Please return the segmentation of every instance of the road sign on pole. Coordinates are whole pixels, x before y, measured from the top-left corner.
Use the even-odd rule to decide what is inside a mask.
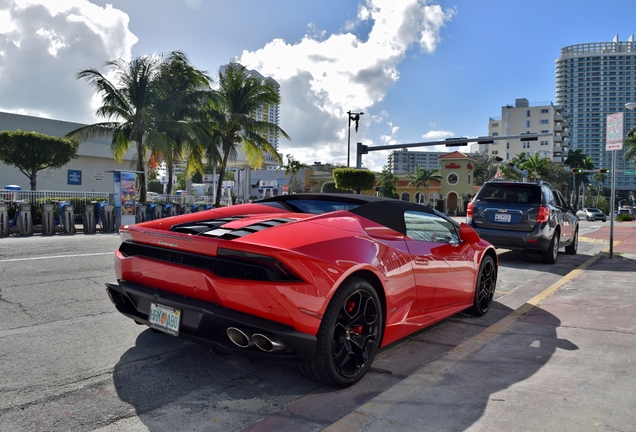
[[[607,115],[606,124],[606,150],[612,151],[611,180],[610,207],[610,221],[609,258],[613,259],[613,240],[615,197],[615,181],[616,159],[616,150],[622,150],[623,146],[623,113],[620,112]]]
[[[618,112],[620,113],[608,114],[606,121],[606,150],[610,151],[615,150],[622,150],[623,146],[623,112]]]

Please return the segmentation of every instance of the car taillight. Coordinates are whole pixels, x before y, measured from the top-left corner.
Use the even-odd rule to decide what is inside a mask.
[[[473,218],[474,210],[474,204],[473,202],[469,202],[467,206],[467,215],[466,213],[467,218]]]
[[[546,206],[540,206],[538,210],[537,217],[537,222],[541,223],[543,222],[547,222],[549,218],[550,212],[549,208]]]

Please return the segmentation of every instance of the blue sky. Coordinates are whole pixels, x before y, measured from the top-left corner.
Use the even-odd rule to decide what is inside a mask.
[[[293,140],[280,142],[280,152],[303,162],[347,163],[347,110],[364,111],[357,134],[352,130],[352,149],[358,140],[370,146],[428,141],[450,137],[487,135],[488,117],[501,116],[501,107],[523,97],[533,102],[555,101],[555,63],[562,47],[579,43],[611,41],[618,34],[621,41],[636,33],[636,1],[630,0],[607,2],[583,0],[439,0],[319,0],[134,0],[0,0],[0,110],[78,122],[96,122],[91,88],[74,77],[79,70],[93,67],[106,72],[102,65],[109,60],[182,50],[194,65],[216,77],[219,67],[232,59],[272,77],[282,85],[281,126]],[[387,152],[373,152],[363,158],[364,165],[379,172],[386,163]]]

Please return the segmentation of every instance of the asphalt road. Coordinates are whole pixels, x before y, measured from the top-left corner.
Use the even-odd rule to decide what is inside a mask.
[[[497,298],[506,297],[488,315],[479,319],[458,315],[381,351],[372,370],[364,380],[352,388],[341,390],[323,387],[296,374],[292,367],[268,364],[252,364],[240,357],[216,355],[208,349],[138,326],[115,311],[106,294],[104,283],[114,281],[112,253],[119,245],[119,237],[113,234],[33,237],[12,237],[0,239],[0,425],[0,431],[140,431],[265,430],[268,420],[281,415],[303,419],[304,429],[309,424],[320,430],[473,335],[528,299],[534,291],[540,292],[605,247],[603,243],[581,242],[577,256],[560,254],[556,266],[543,265],[538,257],[508,251],[501,253]],[[581,232],[592,231],[601,223],[581,222]],[[520,287],[526,287],[523,298],[514,292]],[[288,430],[295,430],[291,419]]]

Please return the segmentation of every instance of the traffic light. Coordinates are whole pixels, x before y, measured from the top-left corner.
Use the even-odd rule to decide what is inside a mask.
[[[609,174],[612,171],[609,169],[599,169],[599,173]]]
[[[572,173],[575,174],[579,174],[583,173],[583,169],[581,168],[572,168]]]

